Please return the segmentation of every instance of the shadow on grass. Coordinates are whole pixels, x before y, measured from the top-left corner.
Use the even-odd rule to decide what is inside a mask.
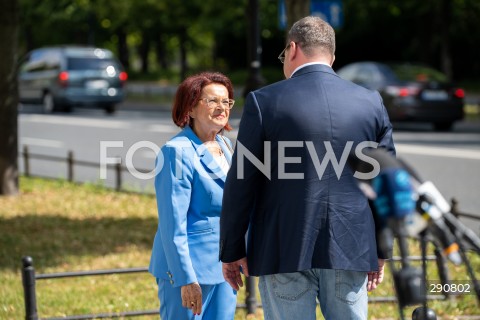
[[[35,265],[45,268],[58,266],[66,262],[67,258],[74,256],[95,255],[101,256],[113,253],[120,253],[127,247],[136,247],[140,250],[151,250],[153,240],[157,226],[157,218],[142,219],[138,218],[125,218],[121,219],[107,218],[89,218],[80,220],[51,215],[38,216],[33,214],[12,218],[0,218],[0,269],[7,269],[18,270],[21,266],[21,258],[28,255],[33,257]]]

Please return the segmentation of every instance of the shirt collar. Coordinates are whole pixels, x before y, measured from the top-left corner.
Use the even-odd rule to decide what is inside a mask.
[[[290,77],[291,78],[296,72],[302,68],[303,68],[310,65],[316,65],[320,64],[321,65],[325,65],[331,68],[332,67],[328,64],[323,62],[309,62],[311,63],[306,63],[297,67],[292,73]]]

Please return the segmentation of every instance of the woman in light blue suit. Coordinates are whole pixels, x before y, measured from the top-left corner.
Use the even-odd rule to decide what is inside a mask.
[[[159,220],[157,232],[155,236],[149,270],[157,278],[159,303],[161,320],[203,319],[233,319],[236,306],[236,292],[226,283],[222,273],[222,266],[219,260],[219,222],[225,178],[231,162],[232,148],[230,140],[222,135],[224,130],[232,130],[228,122],[230,110],[233,106],[233,87],[230,80],[224,74],[207,72],[189,77],[181,83],[177,91],[172,112],[174,123],[184,129],[164,145],[157,157],[155,185]]]

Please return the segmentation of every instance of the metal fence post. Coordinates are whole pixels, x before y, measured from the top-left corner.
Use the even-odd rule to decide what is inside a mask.
[[[256,296],[256,292],[255,287],[256,289],[255,279],[253,276],[249,276],[251,277],[246,278],[246,293],[245,291],[246,297],[246,301],[247,314],[255,314],[257,305]]]
[[[29,151],[28,146],[24,145],[23,148],[23,152],[24,168],[25,176],[28,177],[30,176],[29,156]]]
[[[33,261],[31,257],[27,256],[22,258],[23,269],[22,267],[22,280],[24,292],[25,312],[26,312],[25,319],[28,320],[38,320],[36,300],[35,277],[35,271],[33,265]]]
[[[74,178],[74,173],[73,169],[74,161],[73,151],[68,151],[67,165],[68,167],[68,180],[69,182],[73,182]]]
[[[454,216],[458,218],[459,217],[458,212],[458,201],[454,198],[452,198],[451,201],[451,212]]]
[[[121,163],[117,163],[115,166],[116,172],[116,190],[119,191],[121,190],[122,186],[122,176],[121,178],[122,172],[122,168]]]
[[[447,262],[440,249],[436,246],[435,245],[434,251],[438,273],[439,275],[441,285],[449,283],[450,278],[449,275],[449,271],[447,266]],[[443,294],[445,298],[449,298],[450,294],[447,290],[443,290]]]

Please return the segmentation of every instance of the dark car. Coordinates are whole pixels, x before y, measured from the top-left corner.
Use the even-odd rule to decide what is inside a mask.
[[[337,70],[337,74],[342,78],[353,82],[366,88],[379,91],[382,97],[391,121],[412,121],[429,122],[434,125],[435,130],[444,131],[451,129],[455,121],[463,119],[464,115],[464,98],[465,94],[463,90],[452,85],[444,74],[426,66],[410,64],[386,64],[375,62],[356,62],[345,66]]]
[[[127,75],[120,62],[116,59],[111,51],[106,49],[90,47],[82,47],[64,46],[62,47],[50,47],[37,49],[30,52],[21,60],[18,79],[19,83],[19,97],[21,103],[42,104],[44,112],[63,111],[69,112],[76,106],[92,106],[102,108],[108,113],[114,113],[117,104],[124,100],[124,86],[127,79]]]

